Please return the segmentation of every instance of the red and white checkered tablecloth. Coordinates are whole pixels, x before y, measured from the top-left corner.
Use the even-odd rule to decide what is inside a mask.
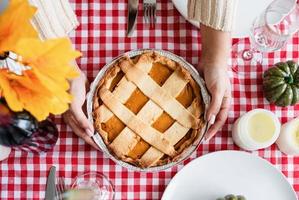
[[[106,174],[114,185],[116,193],[115,199],[160,199],[165,188],[172,178],[182,167],[193,159],[207,153],[222,150],[239,150],[234,145],[230,135],[233,122],[243,113],[255,108],[265,108],[271,110],[280,118],[283,123],[299,115],[299,105],[293,107],[279,108],[268,104],[263,95],[261,86],[262,82],[261,75],[263,71],[274,63],[283,60],[292,59],[298,62],[299,54],[299,37],[297,33],[286,47],[280,51],[264,55],[263,65],[253,66],[239,66],[246,70],[246,76],[241,76],[231,71],[233,90],[233,101],[227,122],[219,133],[211,140],[202,144],[198,149],[188,160],[178,166],[159,173],[142,173],[129,171],[117,165],[100,152],[93,149],[76,136],[63,122],[61,118],[55,119],[60,131],[60,137],[53,151],[42,154],[33,154],[25,152],[13,151],[7,160],[0,162],[0,199],[44,199],[46,179],[51,166],[56,165],[58,172],[58,176],[66,177],[66,182],[70,184],[77,175],[87,171],[97,171]],[[72,2],[81,25],[71,37],[77,48],[83,53],[83,57],[78,60],[79,65],[91,81],[95,77],[102,66],[120,54],[130,50],[142,48],[152,48],[168,50],[184,58],[195,66],[198,62],[200,57],[200,35],[197,29],[187,22],[180,15],[171,2],[164,0],[158,3],[157,23],[154,29],[150,29],[143,21],[140,11],[137,24],[137,30],[132,38],[127,38],[125,34],[127,14],[127,0],[103,0],[99,1],[93,0],[73,0]],[[286,176],[299,195],[299,157],[285,156],[274,146],[270,147],[253,153],[258,155],[269,161]],[[249,44],[247,39],[234,40],[240,49]]]

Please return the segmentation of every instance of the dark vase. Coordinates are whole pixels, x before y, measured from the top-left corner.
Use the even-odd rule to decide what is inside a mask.
[[[0,99],[0,145],[8,146],[12,147],[16,149],[34,152],[42,152],[46,151],[51,150],[56,143],[58,136],[58,131],[56,126],[49,118],[43,121],[39,122],[29,113],[25,111],[21,112],[14,112],[10,110],[5,101]]]

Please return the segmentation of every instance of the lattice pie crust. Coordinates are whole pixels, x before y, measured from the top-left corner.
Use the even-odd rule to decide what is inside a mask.
[[[188,71],[175,62],[154,52],[148,52],[134,58],[123,57],[114,64],[106,73],[104,77],[99,83],[94,100],[93,110],[94,124],[97,131],[102,137],[110,152],[117,158],[142,168],[163,165],[177,160],[184,150],[185,150],[199,137],[204,124],[203,116],[204,108],[199,87],[193,79]]]

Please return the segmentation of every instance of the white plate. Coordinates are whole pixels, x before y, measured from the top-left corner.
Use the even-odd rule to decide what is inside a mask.
[[[266,9],[272,0],[239,0],[237,11],[235,26],[235,29],[233,33],[233,37],[236,38],[240,38],[249,36],[250,30],[250,28],[252,24],[254,19],[261,14],[264,9]],[[172,0],[173,3],[179,12],[187,19],[187,1],[189,0]],[[197,27],[199,27],[199,23],[197,21],[191,20],[187,20],[191,23]]]
[[[215,200],[228,194],[242,194],[249,200],[297,200],[296,193],[283,174],[267,161],[255,155],[239,151],[218,151],[220,152],[211,153],[194,160],[177,173],[168,185],[163,195],[162,200]]]

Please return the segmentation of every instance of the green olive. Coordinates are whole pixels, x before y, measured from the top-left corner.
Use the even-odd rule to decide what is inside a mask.
[[[227,195],[225,196],[225,200],[238,200],[236,196],[232,194]]]
[[[241,195],[237,195],[237,200],[246,200],[246,198],[245,197]]]
[[[223,198],[218,198],[215,200],[226,200]]]

